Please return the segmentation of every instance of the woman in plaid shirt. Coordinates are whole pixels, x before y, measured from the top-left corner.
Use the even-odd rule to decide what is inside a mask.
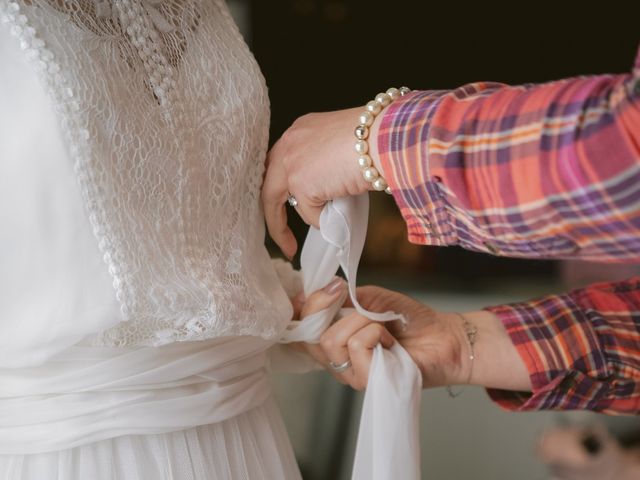
[[[459,245],[467,249],[512,257],[629,262],[640,261],[640,50],[631,74],[577,77],[543,84],[513,87],[494,83],[475,83],[450,91],[416,91],[396,100],[378,116],[370,131],[370,155],[389,186],[408,227],[410,242],[428,245]],[[397,293],[370,287],[359,290],[363,305],[371,309],[403,311],[412,321],[407,332],[392,332],[422,368],[425,386],[471,383],[488,387],[491,398],[509,410],[586,409],[608,413],[637,414],[640,410],[640,277],[621,282],[597,284],[567,293],[460,315],[437,312]],[[298,247],[287,226],[283,205],[289,191],[298,198],[297,212],[309,223],[316,226],[321,208],[328,199],[365,192],[371,184],[363,180],[352,151],[354,127],[362,108],[308,115],[298,120],[270,152],[263,196],[270,234],[290,257]],[[372,347],[380,341],[387,345],[393,340],[382,326],[355,315],[339,321],[325,333],[322,348],[310,351],[322,361],[352,361],[353,367],[337,377],[359,389],[365,386]],[[474,361],[469,360],[468,329],[477,329]]]

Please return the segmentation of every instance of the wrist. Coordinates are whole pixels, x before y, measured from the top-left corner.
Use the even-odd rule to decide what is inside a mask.
[[[369,154],[372,160],[374,166],[386,180],[387,176],[382,167],[382,166],[379,154],[378,141],[378,136],[381,123],[385,112],[383,112],[376,117],[370,129],[369,150]]]
[[[354,127],[360,124],[359,117],[362,112],[362,107],[356,107],[345,111],[349,119],[347,127],[340,132],[344,139],[344,145],[349,146],[345,149],[348,153],[345,157],[348,173],[347,178],[353,178],[354,182],[350,182],[355,186],[353,190],[349,189],[349,195],[358,195],[373,190],[371,183],[366,180],[363,175],[362,168],[358,160],[359,154],[353,149],[354,141]],[[370,152],[366,154],[370,156]]]
[[[482,386],[486,388],[492,388],[521,391],[532,391],[531,383],[528,371],[516,348],[499,318],[491,312],[482,310],[463,314],[468,321],[476,327],[477,332],[473,349],[474,353],[474,360],[469,359],[469,347],[462,321],[458,320],[457,335],[466,341],[460,353],[461,379],[463,383]]]
[[[413,325],[423,325],[414,332],[415,341],[404,338],[400,341],[413,357],[421,371],[423,379],[423,387],[427,388],[462,384],[467,378],[468,369],[463,357],[469,354],[465,336],[459,314],[448,312],[432,312],[424,322],[415,321]]]
[[[378,134],[380,121],[376,121],[383,113],[384,109],[394,101],[411,92],[406,86],[399,89],[395,88],[390,88],[384,93],[380,93],[376,95],[375,99],[367,103],[363,112],[359,115],[358,124],[354,131],[356,139],[355,148],[358,155],[358,163],[362,170],[363,178],[370,183],[370,189],[381,191],[391,194],[391,190],[384,178],[378,153]]]

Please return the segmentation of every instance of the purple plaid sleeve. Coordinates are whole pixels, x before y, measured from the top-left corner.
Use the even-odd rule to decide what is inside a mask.
[[[501,319],[528,370],[533,388],[532,394],[500,390],[488,390],[492,399],[507,410],[561,410],[584,409],[617,414],[639,414],[640,408],[640,277],[617,283],[598,284],[563,295],[556,295],[529,302],[487,308]]]
[[[640,49],[631,74],[578,77],[544,84],[513,87],[495,83],[475,83],[450,91],[416,91],[392,103],[382,116],[378,136],[380,166],[407,225],[410,242],[433,245],[459,245],[467,249],[512,257],[543,258],[576,258],[612,262],[640,262],[640,53]],[[533,393],[490,391],[492,398],[505,408],[522,410],[541,409],[589,409],[612,413],[639,413],[640,283],[635,279],[618,284],[598,285],[566,295],[551,296],[537,301],[490,308],[501,320],[530,372]]]
[[[476,83],[450,91],[414,92],[392,103],[383,115],[378,134],[380,164],[407,225],[410,240],[415,243],[435,245],[459,245],[467,249],[514,257],[543,258],[575,258],[619,262],[639,259],[640,250],[640,69],[634,69],[634,75],[603,75],[568,79],[545,84],[514,87],[492,83]]]

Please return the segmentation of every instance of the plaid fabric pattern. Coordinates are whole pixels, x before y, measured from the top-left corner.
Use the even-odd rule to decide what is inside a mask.
[[[593,285],[567,294],[550,296],[530,302],[488,308],[500,318],[528,369],[533,387],[533,394],[489,389],[490,397],[507,410],[561,410],[584,409],[617,414],[636,414],[640,412],[640,278],[633,278],[624,282]]]
[[[388,106],[379,125],[378,144],[381,168],[408,227],[409,239],[414,243],[434,245],[459,245],[467,249],[514,257],[541,258],[570,258],[614,262],[640,262],[640,49],[631,74],[577,77],[538,85],[510,86],[482,81],[450,91],[420,91],[409,94]],[[584,310],[573,294],[515,306],[492,309],[499,315],[529,368],[535,391],[529,399],[492,392],[493,398],[511,398],[500,403],[507,408],[587,408],[628,413],[639,410],[636,383],[624,386],[611,377],[605,391],[590,375],[601,374],[590,362],[617,362],[620,358],[628,360],[623,371],[637,382],[640,378],[637,336],[632,349],[617,349],[623,342],[603,344],[587,325],[598,315],[601,323],[613,320],[606,312]],[[640,327],[630,297],[640,298],[636,290],[617,301],[628,309],[615,317],[609,336],[637,334]],[[572,383],[557,372],[572,364]],[[551,338],[563,347],[562,353],[551,349]],[[615,401],[610,397],[614,389],[620,397]],[[588,289],[579,299],[591,298]],[[556,322],[571,325],[561,329]],[[614,287],[609,297],[618,295]],[[565,355],[559,364],[557,354]],[[577,386],[567,390],[568,382]]]

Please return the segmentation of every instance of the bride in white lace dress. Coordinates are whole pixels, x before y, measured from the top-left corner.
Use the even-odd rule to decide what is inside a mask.
[[[269,112],[266,89],[260,71],[236,29],[223,0],[0,0],[0,358],[0,479],[290,479],[300,477],[278,410],[272,399],[265,370],[267,352],[291,319],[291,305],[263,244],[264,226],[258,198],[267,143]]]

